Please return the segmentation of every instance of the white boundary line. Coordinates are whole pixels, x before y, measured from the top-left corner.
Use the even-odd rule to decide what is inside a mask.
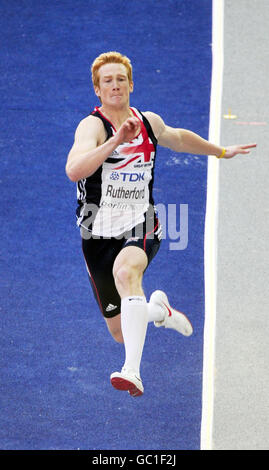
[[[209,155],[208,162],[206,215],[205,222],[204,262],[205,282],[205,317],[204,332],[203,365],[202,408],[201,433],[200,446],[201,450],[212,450],[213,415],[214,409],[214,385],[215,363],[215,346],[216,312],[217,272],[217,230],[218,208],[219,172],[219,160],[215,157]],[[223,64],[223,40],[224,18],[224,0],[212,0],[212,74],[210,108],[209,140],[217,144],[220,142],[220,127],[222,96]]]

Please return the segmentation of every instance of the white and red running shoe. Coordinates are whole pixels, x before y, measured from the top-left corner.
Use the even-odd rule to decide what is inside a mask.
[[[128,391],[131,396],[136,397],[141,396],[144,392],[143,384],[140,377],[132,371],[127,370],[123,368],[120,372],[115,372],[111,374],[110,379],[112,385],[115,389],[123,391]]]
[[[155,290],[152,294],[150,298],[150,303],[155,304],[161,305],[165,307],[165,316],[164,320],[160,321],[154,321],[155,327],[160,327],[162,326],[166,328],[170,328],[175,330],[185,336],[190,336],[193,332],[193,328],[191,323],[185,314],[176,310],[170,306],[167,296],[164,292],[160,290]]]

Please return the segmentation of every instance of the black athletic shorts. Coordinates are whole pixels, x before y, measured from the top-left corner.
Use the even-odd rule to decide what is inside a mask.
[[[120,313],[121,300],[115,285],[113,274],[113,268],[114,262],[117,256],[122,249],[128,246],[136,246],[144,250],[148,259],[148,265],[157,253],[161,242],[161,227],[158,219],[155,213],[152,217],[146,217],[145,221],[119,237],[111,238],[88,236],[82,236],[82,249],[90,281],[95,298],[104,317],[109,318],[113,317]]]

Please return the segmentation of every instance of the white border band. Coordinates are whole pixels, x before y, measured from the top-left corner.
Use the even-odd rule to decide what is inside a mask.
[[[203,365],[202,408],[201,433],[200,446],[202,450],[211,450],[213,445],[212,439],[213,427],[214,397],[215,353],[216,306],[217,278],[217,230],[218,208],[219,172],[219,160],[215,157],[209,155],[208,162],[207,187],[207,193],[205,227],[204,259],[205,285],[205,317],[204,332]],[[224,19],[224,0],[212,0],[212,69],[209,130],[209,140],[217,144],[220,144],[220,127],[222,96],[223,66],[223,41]]]

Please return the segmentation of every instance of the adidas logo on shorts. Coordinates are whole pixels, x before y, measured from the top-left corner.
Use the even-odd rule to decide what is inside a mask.
[[[117,308],[118,307],[112,304],[109,304],[106,308],[106,312],[109,312]]]

